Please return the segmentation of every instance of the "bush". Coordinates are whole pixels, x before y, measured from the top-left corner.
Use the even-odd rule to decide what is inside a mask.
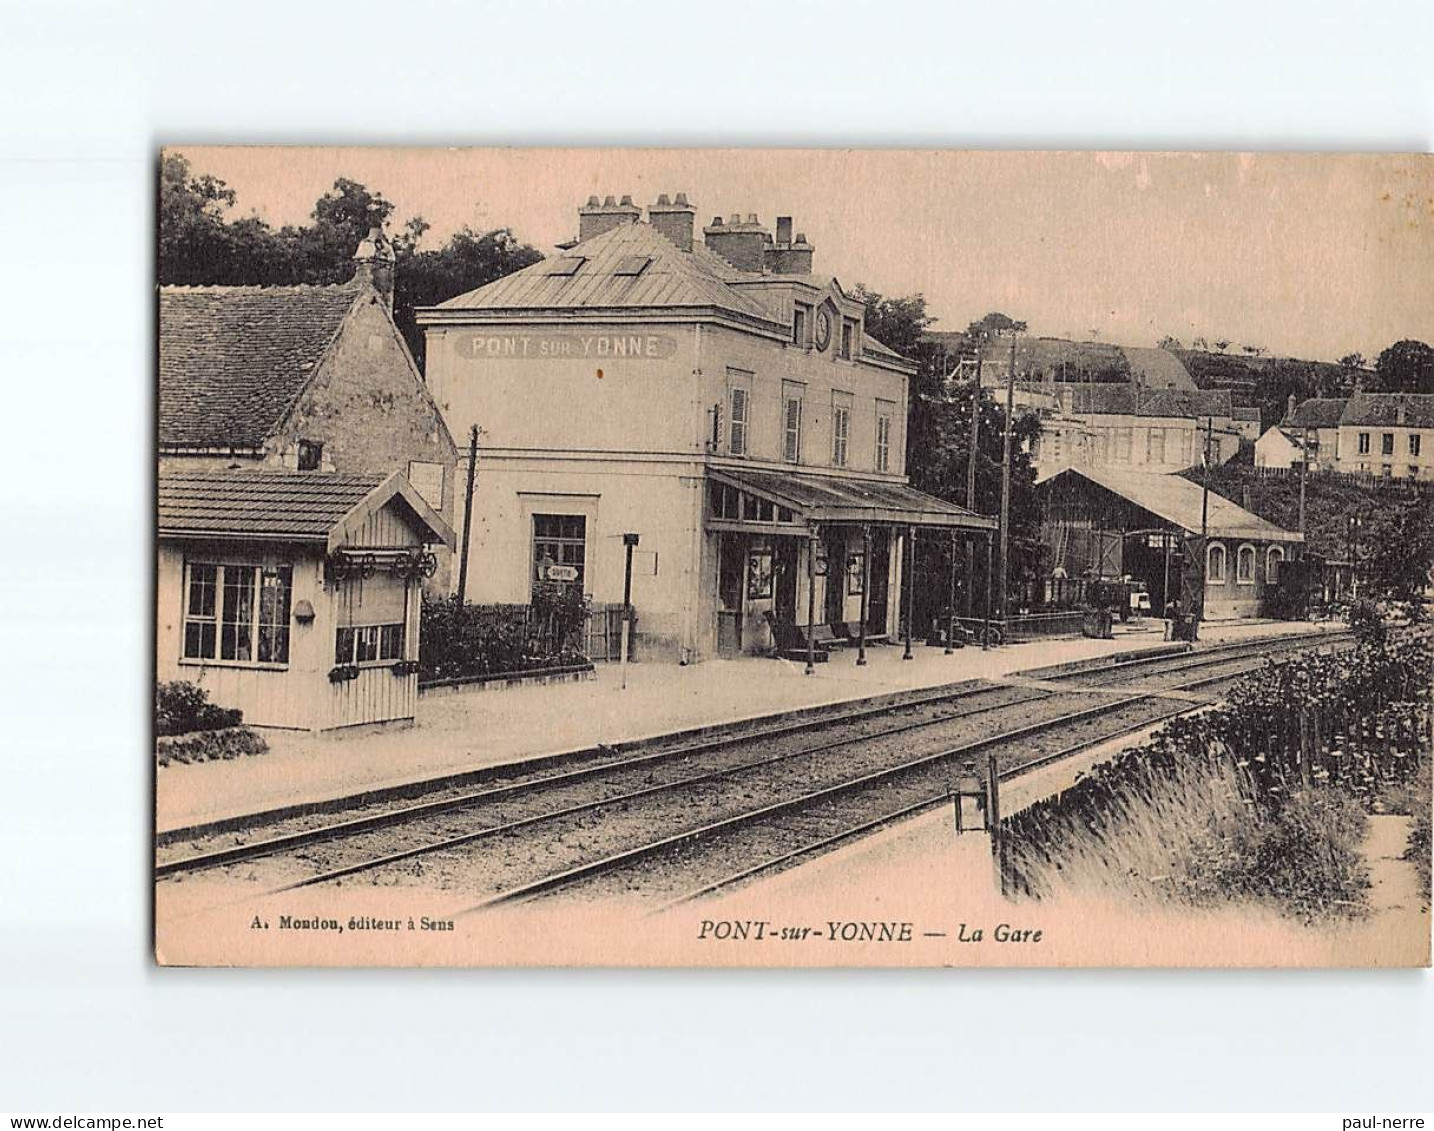
[[[476,605],[453,597],[424,603],[420,641],[420,679],[427,680],[495,675],[587,663],[587,659],[576,645],[586,619],[587,605],[581,594],[565,596],[541,591],[535,597],[535,605]]]
[[[200,731],[173,736],[161,736],[156,742],[156,758],[159,766],[168,766],[172,761],[184,764],[213,760],[226,760],[241,756],[266,753],[269,748],[267,742],[249,727],[236,726],[224,729]]]
[[[235,727],[242,723],[242,711],[222,708],[209,702],[207,691],[193,683],[186,681],[159,682],[156,691],[155,707],[156,733],[160,736],[170,736]]]

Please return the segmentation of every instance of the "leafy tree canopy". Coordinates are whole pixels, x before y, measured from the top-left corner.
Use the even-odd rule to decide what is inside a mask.
[[[196,285],[278,285],[342,283],[353,276],[352,257],[359,243],[373,227],[389,225],[396,205],[359,182],[342,176],[314,204],[309,223],[275,229],[257,217],[232,217],[238,202],[236,192],[216,177],[195,174],[182,154],[166,154],[160,168],[158,276],[161,284]],[[417,246],[430,225],[420,216],[410,217],[391,239],[395,252],[395,321],[421,366],[424,359],[424,341],[414,317],[414,307],[437,304],[542,259],[541,254],[504,228],[479,234],[465,228],[437,250],[419,251]]]
[[[1434,348],[1422,341],[1407,339],[1393,344],[1381,352],[1375,364],[1375,377],[1368,385],[1371,391],[1389,392],[1434,393]]]

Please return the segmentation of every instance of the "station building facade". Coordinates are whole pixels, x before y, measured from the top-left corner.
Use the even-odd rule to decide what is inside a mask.
[[[774,644],[773,622],[851,624],[863,616],[871,636],[898,632],[903,554],[917,529],[957,538],[987,537],[994,523],[905,485],[907,385],[916,367],[865,332],[863,307],[833,277],[812,272],[814,250],[783,216],[772,234],[752,215],[715,219],[697,235],[694,209],[681,194],[641,210],[629,201],[592,198],[579,212],[579,238],[556,256],[418,314],[427,336],[427,381],[452,432],[462,440],[474,424],[482,430],[470,527],[457,532],[471,554],[465,598],[477,602],[527,602],[538,581],[566,581],[602,604],[623,600],[627,534],[637,534],[632,587],[640,655],[684,661],[769,650]]]

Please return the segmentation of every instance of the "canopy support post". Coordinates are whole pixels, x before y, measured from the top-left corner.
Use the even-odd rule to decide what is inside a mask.
[[[808,604],[807,639],[807,655],[804,675],[813,675],[815,668],[815,642],[814,638],[815,616],[815,598],[816,558],[818,539],[816,528],[812,528],[809,536],[807,560]]]
[[[863,564],[862,587],[860,606],[860,620],[856,666],[863,666],[867,665],[866,650],[867,622],[869,613],[868,596],[871,572],[871,557],[872,543],[871,528],[869,524],[862,525],[863,552]]]
[[[944,654],[951,655],[954,651],[954,636],[956,617],[956,584],[957,532],[953,527],[950,534],[949,589],[948,612],[948,620]]]
[[[916,526],[908,526],[908,537],[909,547],[905,588],[907,596],[905,647],[903,660],[913,660],[912,643],[914,612],[914,582],[916,562]]]

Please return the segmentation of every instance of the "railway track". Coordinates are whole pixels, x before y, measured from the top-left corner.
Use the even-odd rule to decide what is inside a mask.
[[[436,881],[442,887],[490,892],[477,907],[526,899],[600,879],[610,887],[623,869],[642,868],[694,844],[725,844],[745,828],[760,836],[763,821],[837,800],[870,813],[875,795],[849,802],[908,777],[992,744],[1028,743],[1024,768],[1065,755],[1045,737],[1104,718],[1129,731],[1187,708],[1139,691],[1113,693],[1101,683],[1154,683],[1188,689],[1224,683],[1273,655],[1312,646],[1308,636],[1153,657],[1067,675],[1074,683],[1058,690],[975,684],[887,704],[683,743],[649,753],[447,794],[418,804],[395,806],[334,823],[309,818],[308,825],[240,843],[172,854],[155,865],[161,878],[179,879],[199,871],[217,870],[226,878],[261,882],[272,892],[344,881],[363,874],[374,884]],[[930,795],[883,806],[875,825],[888,822],[913,805],[935,804]],[[860,830],[828,832],[827,838],[846,839]]]

